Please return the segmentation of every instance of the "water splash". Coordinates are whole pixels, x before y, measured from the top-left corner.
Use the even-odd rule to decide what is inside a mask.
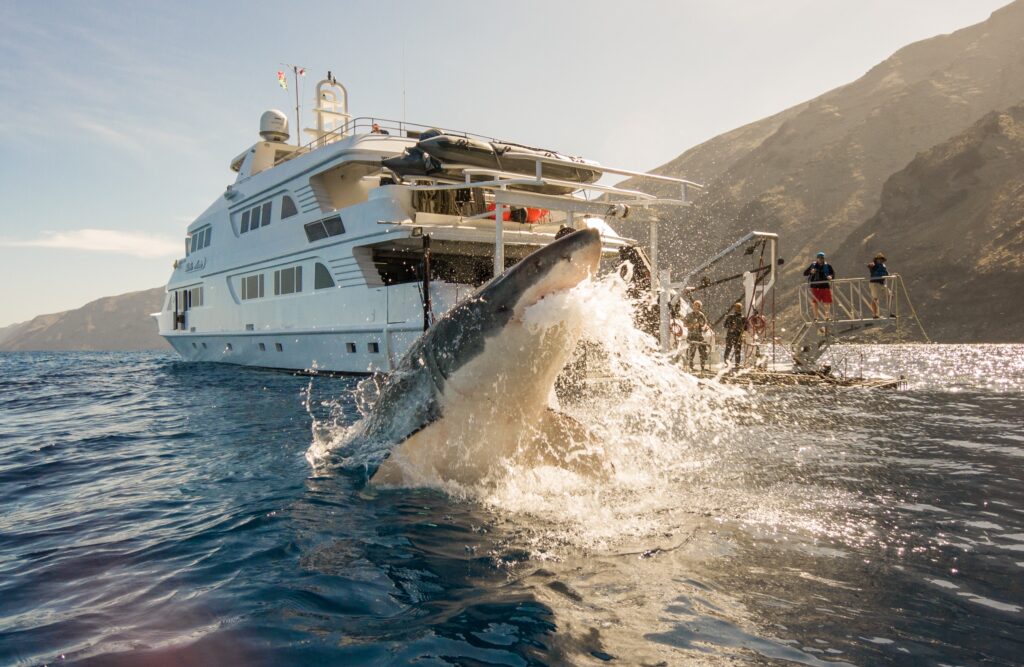
[[[472,485],[424,477],[422,484],[435,486],[456,497],[475,500],[503,516],[528,517],[533,535],[526,537],[538,553],[560,543],[596,549],[665,532],[666,514],[695,513],[692,483],[701,470],[722,456],[742,426],[758,419],[750,411],[746,393],[740,389],[689,375],[659,351],[656,339],[637,329],[633,321],[635,305],[627,296],[626,285],[617,274],[586,281],[571,290],[549,295],[525,311],[522,323],[541,336],[569,320],[582,322],[581,344],[588,352],[588,378],[562,392],[560,409],[589,430],[586,455],[602,462],[602,475],[575,472],[571,461],[524,461],[515,457],[493,460],[488,474]],[[352,441],[360,425],[344,426],[344,419],[332,419],[332,423],[315,423],[313,442],[306,455],[312,465],[372,466],[366,451]],[[364,415],[375,397],[379,382],[373,378],[362,381],[356,392],[356,403]],[[488,442],[459,443],[461,456],[484,456]],[[550,450],[564,453],[572,449],[553,442]]]

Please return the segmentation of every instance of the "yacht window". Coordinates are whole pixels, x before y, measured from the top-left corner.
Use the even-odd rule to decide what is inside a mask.
[[[261,298],[264,296],[264,277],[262,273],[244,277],[243,276],[242,281],[241,299],[246,300]]]
[[[191,288],[188,292],[188,301],[189,307],[195,307],[204,305],[203,302],[203,287],[199,287]]]
[[[375,354],[379,353],[379,343],[375,342],[368,343],[368,352]]]
[[[314,287],[316,289],[330,288],[336,286],[330,273],[330,272],[324,264],[318,262],[315,264]]]
[[[356,344],[353,342],[347,342],[346,345],[346,351],[349,353],[355,353],[356,351]]]
[[[208,247],[210,244],[211,232],[211,228],[207,227],[203,232],[203,237],[201,245],[202,248]]]
[[[298,213],[296,205],[293,199],[289,195],[284,195],[282,199],[281,210],[281,218],[284,219],[294,216]]]
[[[259,351],[264,351],[266,350],[265,343],[259,343],[258,346]]]
[[[241,233],[245,233],[249,231],[250,212],[251,211],[247,210],[243,212],[241,220],[241,225],[240,227]]]
[[[345,229],[342,220],[340,216],[330,216],[332,217],[304,225],[308,241],[313,242],[332,236],[340,235],[345,233]]]
[[[189,237],[190,241],[190,245],[189,252],[194,253],[197,249],[197,244],[199,239],[199,235],[193,235]]]
[[[304,228],[309,242],[313,242],[327,238],[327,233],[322,222],[318,220],[317,222],[306,224]]]
[[[274,272],[274,295],[282,295],[296,293],[302,291],[302,266],[296,266],[280,270]]]
[[[334,216],[323,220],[328,236],[335,236],[343,234],[345,230],[340,216]]]
[[[272,202],[268,202],[264,203],[262,207],[262,225],[265,226],[269,225],[271,221],[272,209]]]
[[[275,348],[277,352],[282,352],[283,350],[283,345],[280,343],[275,343]]]
[[[190,253],[190,239],[187,235],[185,241],[185,253],[187,257]]]
[[[261,211],[261,207],[256,207],[251,209],[250,220],[250,231],[256,230],[260,227]]]

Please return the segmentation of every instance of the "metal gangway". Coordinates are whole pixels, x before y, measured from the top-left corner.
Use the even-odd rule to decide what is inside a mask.
[[[816,371],[819,360],[829,347],[843,338],[869,329],[882,330],[893,329],[898,340],[902,340],[907,319],[912,319],[926,341],[930,342],[914,308],[902,277],[898,274],[892,274],[883,278],[885,290],[878,304],[877,318],[872,308],[871,278],[838,279],[831,281],[832,304],[818,303],[815,311],[814,297],[808,284],[802,285],[798,291],[799,311],[801,322],[790,346],[793,359],[797,370]]]
[[[773,295],[777,277],[777,269],[784,262],[778,255],[778,235],[774,233],[751,231],[687,273],[681,280],[673,282],[669,270],[660,270],[658,288],[661,351],[670,352],[670,335],[671,303],[676,299],[696,296],[701,292],[717,286],[739,283],[735,290],[741,293],[727,300],[730,304],[738,298],[742,304],[744,317],[764,312],[768,296]],[[749,266],[739,270],[725,268],[726,275],[713,279],[709,278],[709,273],[717,267],[721,270],[728,259],[736,256],[749,257]],[[657,258],[656,249],[652,249],[652,261]]]

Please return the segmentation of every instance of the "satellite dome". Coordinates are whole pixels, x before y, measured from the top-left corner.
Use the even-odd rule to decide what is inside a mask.
[[[273,109],[264,112],[260,119],[260,136],[267,141],[282,142],[287,141],[289,137],[287,116],[283,111]]]

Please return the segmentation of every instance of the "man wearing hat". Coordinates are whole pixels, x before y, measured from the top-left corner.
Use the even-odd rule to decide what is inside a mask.
[[[694,371],[694,355],[699,351],[701,371],[705,371],[708,358],[707,344],[704,339],[704,333],[710,326],[707,317],[702,311],[702,302],[696,299],[692,304],[692,310],[684,317],[683,322],[686,327],[688,344],[687,361],[690,371]]]
[[[814,320],[819,319],[818,302],[822,303],[825,311],[825,319],[830,319],[830,306],[832,302],[831,282],[835,277],[834,269],[825,260],[825,252],[818,252],[815,261],[805,270],[803,275],[808,277],[808,281],[812,296],[811,303]]]
[[[889,273],[885,264],[886,259],[883,253],[878,252],[867,266],[870,272],[870,280],[869,284],[871,296],[871,308],[874,320],[880,318],[879,303],[883,301],[889,303],[889,291],[885,283],[886,279]]]

